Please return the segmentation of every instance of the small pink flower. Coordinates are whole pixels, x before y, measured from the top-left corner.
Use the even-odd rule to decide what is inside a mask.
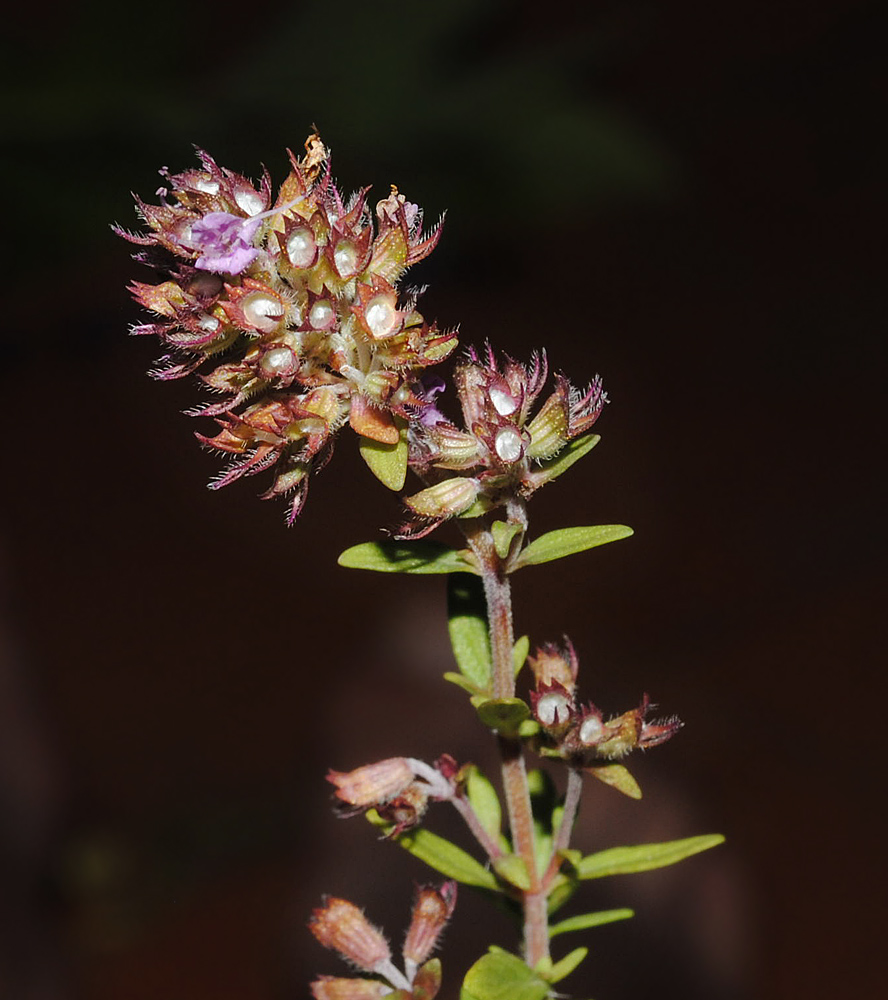
[[[259,255],[260,251],[252,246],[252,241],[261,222],[261,216],[242,218],[226,212],[211,212],[191,226],[190,245],[202,253],[195,263],[196,268],[217,273],[239,274]]]

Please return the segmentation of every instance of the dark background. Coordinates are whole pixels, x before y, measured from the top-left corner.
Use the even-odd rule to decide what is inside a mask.
[[[159,348],[125,334],[139,314],[123,287],[140,270],[106,224],[133,224],[130,189],[151,199],[160,165],[185,168],[195,142],[238,171],[284,178],[284,146],[299,148],[313,121],[321,128],[343,188],[396,183],[433,218],[449,209],[442,245],[412,276],[430,285],[422,311],[475,344],[487,338],[521,358],[538,345],[578,383],[600,371],[612,401],[599,422],[600,448],[533,503],[533,533],[573,523],[630,523],[635,538],[516,577],[516,627],[539,642],[569,632],[581,654],[583,692],[611,712],[630,708],[644,689],[688,724],[675,741],[633,764],[646,793],[640,804],[589,788],[577,841],[588,849],[721,830],[729,844],[668,871],[589,884],[571,912],[631,904],[636,920],[556,942],[556,956],[585,940],[592,955],[564,988],[601,999],[765,1000],[876,995],[883,980],[877,935],[884,920],[884,831],[879,816],[883,709],[881,439],[885,148],[884,22],[874,2],[588,3],[450,0],[440,3],[317,4],[24,7],[7,26],[3,127],[7,266],[3,292],[2,642],[0,664],[0,996],[14,1000],[273,1000],[303,996],[316,972],[344,973],[303,927],[324,890],[350,897],[399,941],[421,866],[356,821],[334,820],[323,774],[398,753],[493,761],[460,693],[438,677],[449,665],[441,578],[381,578],[338,569],[335,555],[398,519],[398,504],[366,473],[346,435],[295,528],[285,531],[281,504],[257,502],[253,480],[216,494],[202,488],[218,464],[197,448],[182,410],[197,399],[194,384],[154,384],[143,375]],[[512,929],[464,890],[443,953],[447,998],[489,939],[514,947]],[[455,830],[439,806],[431,825]]]

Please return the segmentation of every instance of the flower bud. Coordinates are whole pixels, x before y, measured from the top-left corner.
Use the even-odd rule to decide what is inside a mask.
[[[403,792],[414,780],[414,772],[406,758],[397,757],[364,766],[347,773],[338,772],[331,770],[326,779],[336,786],[336,797],[348,804],[362,808],[367,808],[388,801]]]
[[[346,900],[335,897],[326,897],[323,906],[314,910],[309,926],[316,939],[325,947],[333,949],[365,971],[375,971],[379,965],[390,961],[391,953],[388,944],[380,931],[370,924],[360,909]]]
[[[405,962],[419,965],[426,961],[436,946],[440,936],[455,907],[457,887],[455,881],[448,881],[443,883],[439,889],[424,887],[419,888],[413,910],[412,918],[403,949],[403,955]]]

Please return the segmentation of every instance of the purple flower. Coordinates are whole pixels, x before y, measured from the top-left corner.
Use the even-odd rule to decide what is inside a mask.
[[[226,212],[211,212],[191,226],[191,247],[203,252],[195,263],[196,268],[218,273],[239,274],[259,255],[260,251],[252,246],[252,241],[261,222],[262,216],[247,218],[238,217]]]
[[[420,422],[425,426],[434,426],[448,421],[435,404],[435,397],[447,387],[445,381],[435,374],[427,373],[420,378],[419,382],[422,388],[416,394],[417,398],[422,401],[424,405],[419,415]]]

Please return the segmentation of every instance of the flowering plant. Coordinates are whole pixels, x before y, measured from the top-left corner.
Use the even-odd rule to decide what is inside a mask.
[[[642,793],[623,760],[633,751],[663,744],[681,728],[677,717],[651,720],[649,698],[612,719],[578,693],[579,659],[569,639],[532,646],[513,632],[510,586],[515,572],[632,535],[623,525],[567,527],[530,539],[527,506],[534,493],[588,454],[600,438],[591,431],[607,400],[598,377],[581,390],[557,372],[551,381],[544,351],[523,364],[489,346],[471,348],[457,361],[452,378],[461,409],[461,422],[452,421],[437,405],[446,381],[430,371],[454,354],[458,337],[427,322],[417,310],[417,294],[398,287],[407,270],[434,250],[442,226],[424,230],[422,211],[394,188],[370,210],[367,187],[345,200],[331,178],[329,153],[314,133],[300,156],[289,153],[291,170],[274,199],[267,171],[257,185],[198,151],[200,167],[174,175],[162,170],[161,205],[136,202],[147,233],[118,232],[141,248],[135,258],[165,273],[159,284],[133,282],[132,295],[155,316],[132,332],[158,335],[167,350],[153,374],[163,380],[195,373],[219,399],[189,412],[216,420],[217,432],[197,435],[202,444],[232,457],[212,488],[267,471],[272,477],[264,497],[287,496],[287,522],[293,524],[306,500],[311,474],[329,461],[338,432],[349,424],[368,468],[389,490],[402,491],[411,472],[421,486],[403,499],[407,515],[388,540],[354,545],[338,557],[343,566],[378,572],[448,575],[449,631],[458,670],[443,675],[468,693],[470,706],[497,743],[501,761],[500,790],[475,766],[445,755],[430,763],[404,755],[327,775],[342,815],[363,814],[381,833],[446,877],[442,885],[418,887],[399,967],[383,934],[348,900],[327,897],[309,923],[316,938],[351,962],[361,976],[321,976],[310,985],[315,1000],[433,1000],[441,985],[441,962],[431,957],[456,904],[457,882],[496,897],[521,922],[522,942],[518,954],[493,946],[473,964],[462,980],[461,1000],[541,1000],[587,956],[583,946],[554,959],[551,939],[633,916],[627,908],[552,919],[587,880],[666,866],[722,842],[718,834],[583,854],[570,841],[586,775],[634,799]],[[433,803],[450,803],[462,816],[480,848],[481,860],[426,828],[426,814]],[[450,519],[460,527],[466,546],[457,549],[425,538]],[[561,794],[547,769],[525,767],[530,753],[563,771]]]

